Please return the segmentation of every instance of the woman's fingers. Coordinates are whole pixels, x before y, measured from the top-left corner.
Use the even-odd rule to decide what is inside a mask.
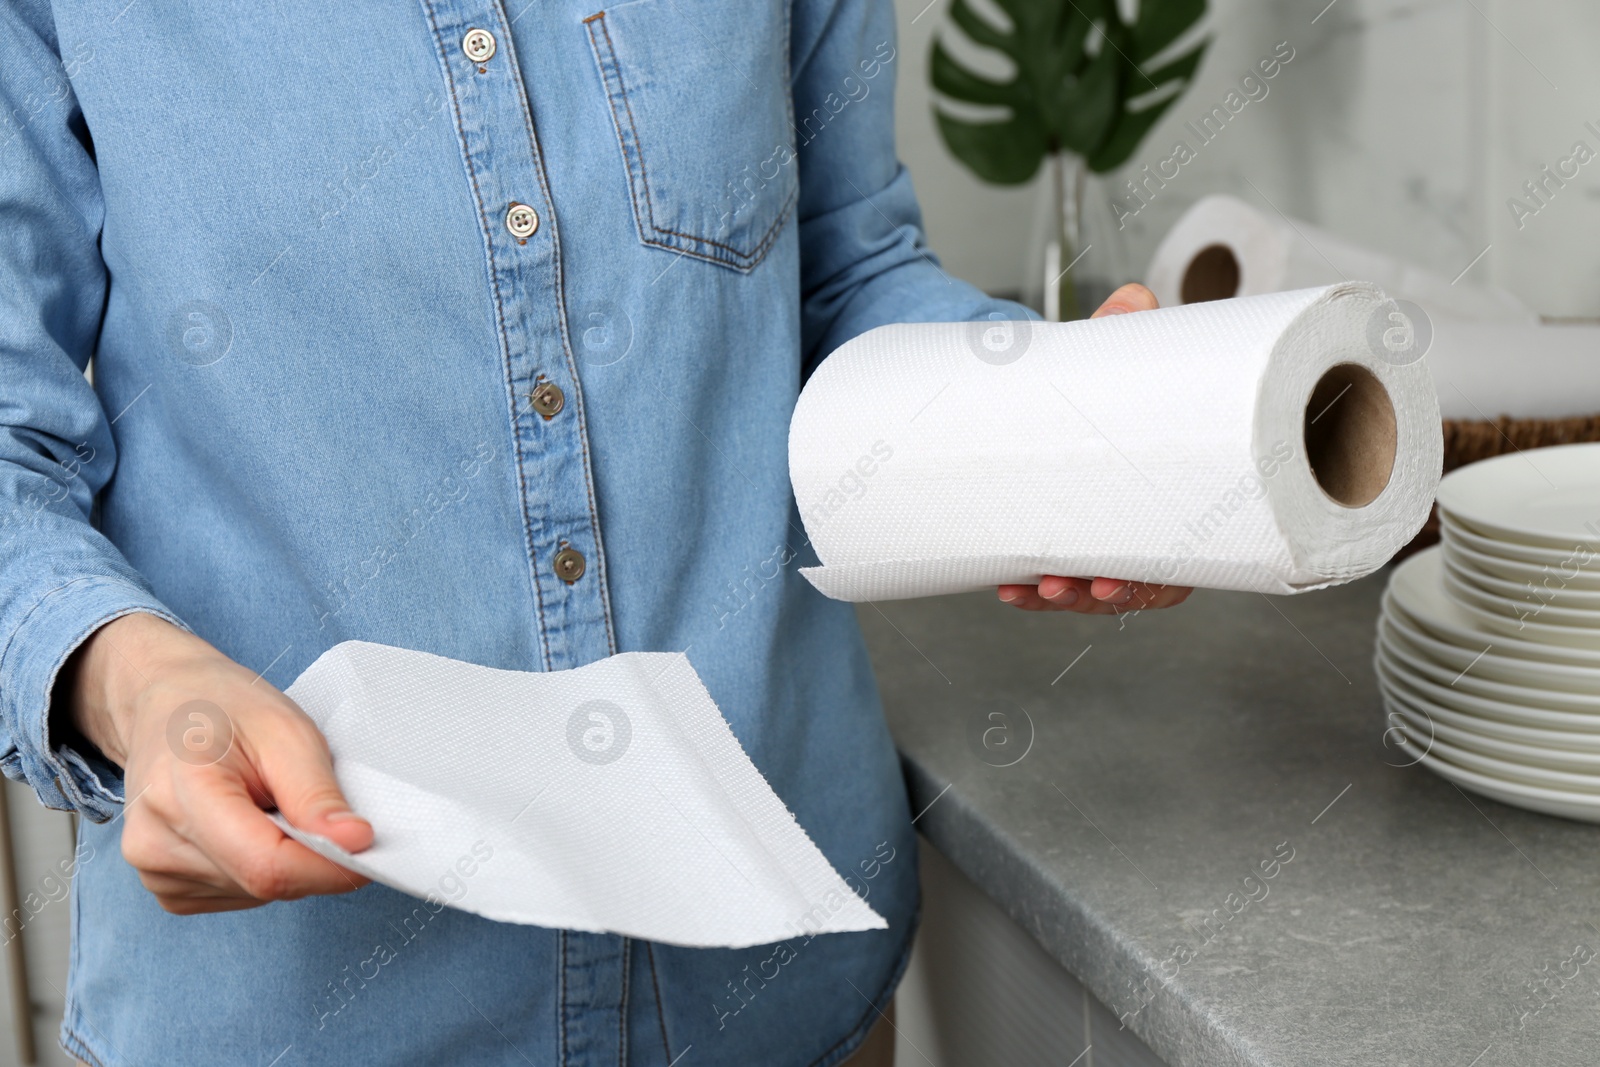
[[[1022,610],[1035,611],[1071,611],[1085,614],[1110,615],[1179,604],[1192,592],[1188,588],[1102,578],[1047,576],[1042,577],[1037,585],[1005,585],[998,588],[999,599]],[[1093,314],[1093,318],[1155,309],[1159,304],[1152,292],[1142,284],[1130,283],[1112,293]]]
[[[1141,610],[1173,606],[1185,600],[1192,591],[1191,587],[1161,585],[1150,583],[1125,581],[1101,577],[1094,579],[1091,585],[1092,595],[1097,601],[1114,606],[1120,611]]]
[[[142,718],[128,766],[129,800],[121,837],[123,856],[166,910],[183,914],[258,906],[270,900],[292,900],[310,895],[348,892],[369,882],[286,836],[262,808],[277,807],[292,824],[331,838],[353,852],[371,844],[371,825],[350,813],[334,779],[327,745],[311,720],[281,696],[251,689],[242,684],[216,686],[221,701],[214,705],[228,725],[228,746],[214,762],[194,762],[194,753],[179,749],[166,735],[160,706]]]
[[[167,910],[184,913],[219,909],[203,905],[209,901],[228,908],[258,906],[268,900],[293,899],[316,893],[339,893],[362,887],[368,880],[347,871],[285,836],[252,801],[242,781],[220,768],[183,767],[169,797],[166,790],[143,796],[127,811],[122,841],[123,856],[139,873],[142,881]]]
[[[1091,611],[1093,607],[1089,581],[1081,578],[1054,576],[1043,576],[1036,590],[1037,594],[1047,607],[1062,610]]]
[[[1043,576],[1038,585],[1009,585],[998,587],[999,598],[1017,608],[1032,611],[1072,611],[1084,614],[1111,615],[1176,605],[1186,599],[1193,590],[1188,587],[1170,586],[1105,578],[1088,579],[1079,577]]]
[[[373,843],[373,829],[365,819],[352,812],[337,783],[330,752],[325,739],[311,719],[297,710],[293,715],[275,717],[267,743],[257,745],[254,762],[262,786],[285,819],[296,828],[328,838],[348,852],[361,852]]]
[[[359,888],[367,882],[286,836],[253,801],[241,779],[222,779],[194,789],[186,799],[187,811],[204,817],[190,819],[179,830],[238,888],[258,901],[295,899],[314,894],[340,893]]]
[[[1090,318],[1154,309],[1158,306],[1158,301],[1150,290],[1144,286],[1136,283],[1130,283],[1121,287],[1111,294],[1093,314]]]
[[[155,896],[163,909],[171,914],[189,915],[248,909],[261,906],[262,902],[237,890],[219,889],[206,882],[169,875],[140,872],[139,877],[143,886]]]

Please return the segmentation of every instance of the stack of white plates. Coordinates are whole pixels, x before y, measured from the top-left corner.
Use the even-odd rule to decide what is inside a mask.
[[[1459,786],[1506,803],[1589,822],[1600,822],[1600,445],[1584,444],[1515,453],[1464,467],[1444,478],[1438,494],[1442,544],[1411,557],[1396,569],[1384,598],[1378,633],[1376,666],[1388,713],[1385,741]]]

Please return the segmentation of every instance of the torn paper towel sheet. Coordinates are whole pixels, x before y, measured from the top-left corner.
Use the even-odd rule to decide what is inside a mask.
[[[274,818],[292,837],[338,863],[387,885],[501,921],[620,934],[684,946],[743,947],[813,933],[882,929],[887,925],[839,876],[747,757],[684,654],[627,652],[574,670],[539,673],[505,671],[379,644],[347,640],[324,653],[286,690],[324,732],[334,756],[337,778],[354,810],[371,821],[376,837],[373,847],[356,855]]]
[[[1536,324],[1537,316],[1515,296],[1497,287],[1450,279],[1327,233],[1306,222],[1259,210],[1232,196],[1210,195],[1196,202],[1165,235],[1153,256],[1145,280],[1162,306],[1332,284],[1348,278],[1365,279],[1383,287],[1390,296],[1411,300],[1425,308],[1430,315],[1443,313],[1465,319]]]
[[[1422,361],[1401,361],[1370,333],[1394,305],[1373,285],[1350,283],[1066,323],[899,324],[868,331],[832,352],[806,384],[790,424],[790,471],[799,511],[822,566],[801,570],[823,594],[851,601],[916,597],[1037,581],[1044,575],[1092,576],[1290,594],[1371,574],[1412,538],[1429,514],[1442,463],[1441,427],[1432,381]]]

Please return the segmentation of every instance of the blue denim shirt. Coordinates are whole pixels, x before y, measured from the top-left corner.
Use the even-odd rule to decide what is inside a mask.
[[[63,1043],[98,1066],[835,1064],[853,1050],[894,988],[916,912],[914,845],[902,783],[852,609],[814,592],[796,570],[813,559],[785,475],[787,421],[806,373],[839,344],[880,323],[1019,313],[944,275],[925,246],[909,178],[892,153],[892,87],[898,65],[889,0],[638,0],[595,11],[596,0],[437,0],[373,4],[3,0],[0,10],[0,765],[52,806],[83,812]],[[331,644],[356,637],[515,670],[562,670],[624,650],[685,650],[753,760],[831,861],[890,923],[889,931],[808,937],[746,950],[695,950],[490,921],[382,888],[193,918],[166,914],[118,854],[122,782],[116,768],[49,735],[51,685],[70,651],[106,620],[142,610],[179,622],[282,688]],[[870,488],[858,472],[840,471],[845,498]]]

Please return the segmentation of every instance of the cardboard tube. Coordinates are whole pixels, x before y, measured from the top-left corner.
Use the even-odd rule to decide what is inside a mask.
[[[1306,406],[1304,437],[1307,459],[1316,482],[1329,498],[1345,507],[1360,508],[1377,498],[1388,484],[1394,465],[1398,445],[1396,416],[1392,400],[1382,383],[1366,367],[1344,362],[1328,369],[1319,379]]]

